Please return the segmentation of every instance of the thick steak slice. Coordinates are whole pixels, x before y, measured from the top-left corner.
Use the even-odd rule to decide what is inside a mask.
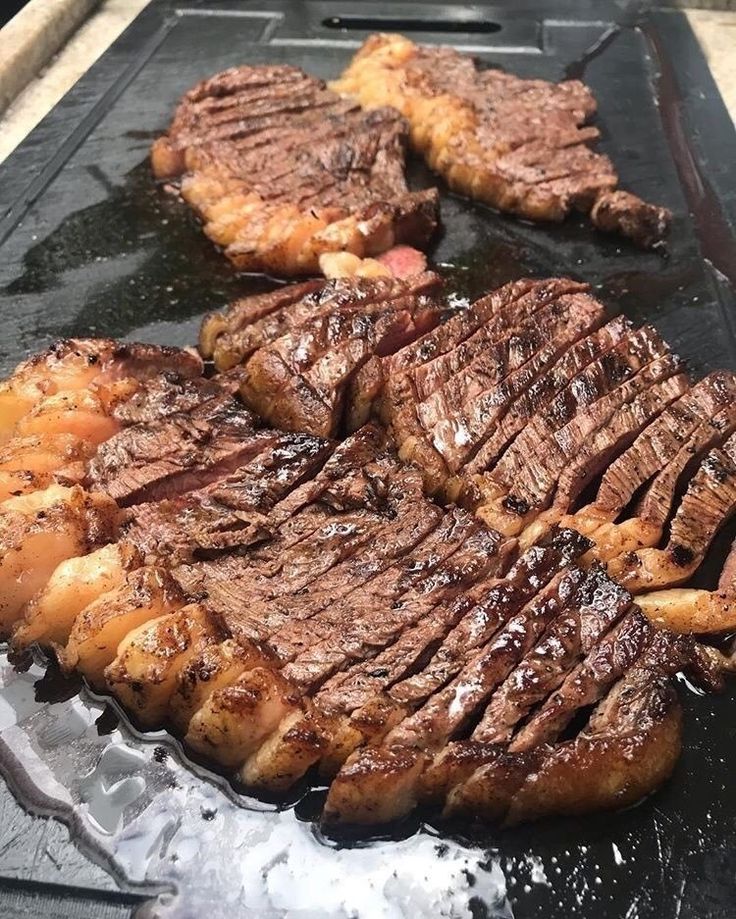
[[[459,674],[467,660],[468,654],[485,645],[506,622],[521,611],[552,578],[583,554],[590,545],[589,541],[574,531],[561,530],[522,554],[503,580],[490,588],[449,633],[425,666],[415,674],[394,684],[388,691],[389,697],[397,703],[410,707],[417,707]]]
[[[331,452],[332,444],[307,435],[283,434],[274,439],[268,435],[265,449],[233,472],[202,489],[174,498],[134,506],[130,524],[124,535],[150,560],[157,559],[174,565],[217,554],[235,551],[270,537],[271,529],[266,516],[278,502],[305,481],[313,479]]]
[[[384,744],[414,747],[426,751],[438,750],[467,724],[477,710],[482,711],[495,688],[505,679],[521,658],[536,642],[550,622],[575,603],[579,592],[586,579],[585,573],[577,568],[571,568],[556,577],[538,595],[518,613],[511,617],[486,646],[470,657],[456,677],[442,689],[433,695],[414,713],[410,715],[387,735]]]
[[[293,661],[288,672],[294,681],[305,686],[318,685],[349,660],[359,659],[364,642],[363,637],[369,638],[371,624],[375,619],[375,651],[381,647],[380,633],[402,619],[402,611],[413,591],[428,595],[435,589],[452,589],[459,575],[451,574],[445,563],[469,541],[466,560],[472,560],[472,565],[489,564],[489,541],[494,542],[494,535],[476,524],[471,515],[458,509],[444,516],[439,526],[411,552],[364,588],[305,622],[290,623],[281,631],[272,636],[269,642],[281,659]],[[354,636],[352,643],[347,640],[350,633]],[[465,572],[465,584],[471,573]]]
[[[639,435],[630,448],[614,459],[603,475],[595,500],[596,507],[604,511],[621,512],[629,503],[638,489],[674,460],[680,450],[702,423],[708,424],[713,417],[736,402],[736,378],[734,374],[723,371],[712,374],[696,384],[678,400],[669,406]]]
[[[603,636],[580,663],[565,677],[563,681],[519,729],[511,741],[509,749],[515,752],[527,751],[553,741],[561,734],[579,711],[598,702],[608,690],[637,660],[652,637],[653,628],[638,609],[634,608],[623,617],[607,634]]]
[[[379,694],[386,691],[397,704],[416,705],[451,678],[460,668],[469,651],[481,644],[511,615],[515,612],[555,575],[588,548],[589,542],[572,531],[556,533],[546,544],[528,549],[514,564],[503,578],[484,579],[453,601],[440,603],[413,627],[406,630],[396,642],[374,657],[332,677],[315,697],[315,702],[326,715],[349,714],[373,701]]]
[[[498,384],[483,392],[473,401],[438,421],[431,432],[426,432],[419,421],[415,407],[399,409],[391,416],[391,426],[400,446],[399,452],[403,459],[417,462],[425,472],[425,480],[430,491],[442,493],[451,472],[458,472],[481,447],[515,399],[524,392],[576,342],[591,332],[603,322],[604,314],[600,304],[583,294],[574,294],[559,300],[560,309],[567,307],[566,316],[562,317],[556,332],[528,361]]]
[[[233,301],[224,311],[209,313],[202,322],[199,338],[199,350],[205,358],[214,358],[217,370],[226,370],[242,362],[261,346],[279,337],[304,320],[304,310],[299,308],[309,295],[321,290],[324,282],[315,280],[297,284],[287,285],[270,293],[250,296]]]
[[[667,676],[656,669],[642,666],[627,673],[595,711],[586,729],[572,741],[520,754],[504,754],[501,748],[491,745],[486,754],[489,761],[448,794],[445,815],[473,814],[483,819],[500,820],[509,825],[557,814],[575,814],[623,807],[637,802],[663,783],[672,772],[681,749],[682,713],[676,693]]]
[[[375,402],[380,414],[383,403],[389,406],[382,411],[387,421],[390,409],[408,401],[412,403],[418,400],[415,378],[421,374],[423,365],[430,364],[443,355],[449,354],[494,316],[500,316],[513,308],[514,301],[547,287],[529,278],[508,284],[475,302],[471,307],[457,311],[446,321],[394,354],[383,358],[374,357],[357,372],[351,384],[349,400],[349,427],[354,430],[366,422]],[[585,290],[586,286],[581,284],[573,289]],[[556,278],[550,284],[561,283]],[[572,290],[574,282],[568,282]]]
[[[575,463],[587,440],[598,432],[602,432],[600,449],[603,455],[616,447],[624,448],[641,429],[647,420],[685,392],[689,385],[687,378],[677,372],[682,368],[677,358],[669,355],[654,361],[625,383],[599,399],[558,430],[547,436],[523,462],[518,448],[513,456],[505,455],[492,473],[484,475],[479,487],[483,498],[478,512],[491,525],[510,535],[516,534],[549,504],[565,470]],[[584,483],[591,470],[585,470],[582,476],[578,474],[565,489],[574,492],[577,479]],[[568,509],[565,496],[559,500],[564,514]],[[624,432],[633,427],[631,433],[619,434],[617,416]]]
[[[611,350],[632,331],[631,323],[624,317],[618,317],[598,330],[574,344],[544,373],[525,391],[514,400],[492,434],[466,466],[464,471],[471,475],[493,468],[500,455],[512,440],[536,414],[543,413],[549,405],[586,367]]]
[[[495,692],[472,736],[474,740],[490,743],[508,743],[517,724],[539,703],[561,684],[582,655],[589,651],[609,628],[624,614],[631,604],[631,596],[627,591],[607,578],[602,569],[594,568],[574,607],[569,608],[551,624],[539,641]]]
[[[619,556],[608,563],[609,572],[634,592],[650,590],[659,587],[673,586],[683,582],[698,568],[714,536],[736,511],[736,435],[732,435],[721,447],[710,451],[691,480],[672,521],[667,545],[663,549],[645,548]]]
[[[233,634],[244,639],[264,641],[281,656],[285,653],[281,631],[293,634],[302,622],[308,634],[318,635],[312,620],[332,604],[347,603],[354,592],[366,589],[366,584],[411,551],[439,525],[442,515],[439,509],[428,513],[416,491],[403,491],[403,483],[399,481],[396,495],[391,495],[387,503],[388,514],[380,515],[364,510],[324,515],[322,526],[300,542],[275,556],[277,563],[263,571],[257,555],[248,569],[247,563],[226,565],[227,577],[221,577],[210,565],[202,568],[209,604],[219,612]]]
[[[173,496],[205,485],[238,468],[278,438],[277,432],[255,432],[253,415],[230,395],[218,395],[199,405],[191,412],[170,416],[159,423],[133,425],[123,430],[103,444],[90,464],[88,474],[89,482],[97,489],[108,493],[124,506]]]
[[[127,399],[116,405],[112,411],[112,416],[124,426],[154,424],[169,416],[192,412],[206,402],[218,396],[223,396],[232,391],[233,387],[225,385],[225,380],[207,379],[201,376],[185,377],[175,371],[163,371],[161,375],[147,380]]]
[[[392,353],[434,325],[439,317],[439,307],[431,297],[438,284],[438,276],[427,274],[409,281],[333,282],[340,285],[342,294],[337,303],[334,298],[327,298],[312,318],[261,348],[248,361],[242,375],[241,393],[247,403],[272,424],[290,430],[303,431],[321,436],[332,436],[344,427],[343,414],[348,384],[355,373],[372,357]]]

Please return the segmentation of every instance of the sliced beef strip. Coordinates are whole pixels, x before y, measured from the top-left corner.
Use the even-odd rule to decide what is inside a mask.
[[[385,746],[402,745],[428,751],[437,751],[467,725],[475,712],[483,709],[491,694],[530,649],[550,622],[576,601],[578,593],[587,576],[581,569],[572,567],[554,578],[542,591],[519,612],[512,616],[488,643],[468,659],[456,677],[443,688],[431,696],[422,706],[389,732],[384,741]]]
[[[568,325],[570,317],[567,300],[557,299],[526,316],[520,308],[504,327],[504,322],[489,323],[482,329],[483,334],[477,333],[451,354],[458,362],[446,361],[443,382],[418,404],[416,410],[422,426],[430,432],[437,423],[499,383],[530,360],[547,341]]]
[[[625,675],[599,705],[586,728],[572,741],[517,754],[499,753],[501,749],[493,744],[487,750],[487,762],[449,792],[445,809],[447,815],[471,814],[510,825],[558,814],[575,814],[607,809],[617,809],[634,804],[657,788],[669,777],[680,753],[682,726],[681,706],[667,676],[655,668],[635,667]]]
[[[490,495],[497,494],[502,497],[484,503],[481,515],[492,525],[502,527],[505,532],[513,533],[548,504],[563,472],[578,456],[588,438],[605,427],[618,410],[653,387],[650,395],[662,408],[685,391],[688,384],[686,378],[678,374],[680,364],[677,358],[669,355],[654,361],[626,382],[600,398],[566,424],[535,445],[523,459],[520,447],[515,444],[513,454],[506,453],[493,472],[484,476],[483,490]],[[660,395],[664,399],[660,404],[656,400]]]
[[[461,408],[455,407],[448,417],[435,424],[431,434],[433,444],[442,454],[450,469],[456,473],[476,454],[514,400],[538,379],[540,375],[580,339],[594,331],[603,322],[604,314],[600,304],[585,294],[575,294],[558,299],[557,306],[563,312],[545,344],[516,371],[479,395],[475,401]]]
[[[467,660],[468,654],[484,646],[510,618],[520,612],[552,578],[580,556],[590,547],[590,542],[573,530],[560,530],[551,534],[521,555],[501,582],[489,589],[450,632],[425,666],[418,672],[396,683],[387,691],[393,702],[410,707],[417,707],[459,674]]]
[[[369,702],[380,692],[400,687],[395,699],[401,703],[416,702],[422,698],[415,688],[423,680],[425,696],[448,680],[461,666],[466,655],[493,631],[493,621],[498,625],[527,601],[562,568],[566,566],[589,547],[589,542],[572,531],[556,533],[543,544],[527,550],[514,564],[504,577],[482,581],[453,601],[440,604],[414,626],[403,633],[397,641],[373,658],[336,675],[326,682],[315,698],[315,703],[328,714],[348,714]]]
[[[655,330],[649,326],[633,331],[625,337],[612,349],[607,351],[577,374],[544,410],[536,415],[505,452],[493,471],[493,476],[500,481],[513,481],[523,467],[528,457],[547,453],[547,441],[567,425],[574,425],[607,394],[614,392],[649,364],[668,353],[669,349]]]
[[[255,546],[251,543],[246,554],[205,564],[179,566],[176,570],[176,578],[190,594],[205,597],[208,584],[241,577],[249,566],[256,565],[271,578],[282,570],[286,552],[298,552],[298,545],[322,532],[324,538],[334,537],[339,512],[356,511],[364,516],[372,514],[376,520],[392,518],[391,483],[393,477],[400,476],[416,490],[416,475],[401,467],[383,431],[375,426],[368,426],[344,442],[337,444],[321,470],[311,479],[299,485],[277,503],[264,523],[271,536],[266,543]],[[233,604],[226,604],[222,611],[228,612]]]
[[[158,558],[177,565],[216,553],[240,550],[273,534],[267,516],[277,502],[305,481],[313,478],[328,457],[332,447],[330,443],[307,435],[283,434],[265,449],[232,473],[204,488],[173,499],[135,506],[125,536],[148,558]]]
[[[190,412],[172,415],[158,423],[133,425],[121,431],[100,446],[89,466],[88,481],[95,488],[105,491],[124,506],[178,494],[204,485],[241,465],[265,447],[269,439],[273,440],[279,435],[254,431],[254,416],[232,396],[222,394],[203,402]]]
[[[560,476],[553,501],[555,507],[566,512],[570,510],[574,501],[594,477],[606,467],[612,458],[620,453],[652,419],[656,419],[665,408],[688,391],[690,384],[689,379],[682,373],[657,383],[618,409],[604,428],[600,429],[582,449],[575,460],[564,471]]]
[[[245,297],[230,303],[224,311],[209,313],[202,322],[199,338],[199,350],[205,358],[215,358],[217,369],[225,370],[240,363],[259,347],[283,334],[291,327],[293,315],[303,318],[303,314],[293,307],[303,302],[308,295],[322,289],[324,282],[315,280],[297,284],[286,285],[273,292]]]
[[[303,687],[315,689],[327,678],[350,661],[374,655],[424,615],[439,601],[456,593],[464,585],[469,586],[486,574],[497,572],[504,566],[508,547],[498,547],[498,536],[475,524],[467,514],[457,511],[445,516],[439,527],[410,554],[366,585],[304,623],[292,622],[269,639],[269,644],[283,660],[295,659],[283,671],[285,676]]]
[[[234,634],[264,641],[281,650],[277,636],[280,629],[294,630],[295,623],[306,621],[308,631],[311,620],[332,604],[349,602],[352,593],[366,589],[373,579],[419,545],[439,525],[442,515],[438,508],[431,514],[417,499],[417,494],[408,493],[396,503],[397,517],[387,518],[383,521],[373,519],[369,539],[364,543],[355,543],[352,551],[337,559],[332,567],[323,571],[315,562],[314,569],[319,576],[294,583],[292,567],[288,559],[284,560],[283,576],[288,580],[288,588],[281,585],[278,594],[254,593],[250,579],[233,579],[209,588],[210,602],[216,604],[227,624]],[[346,528],[351,515],[341,514],[325,525],[325,531]],[[309,535],[309,542],[319,542],[321,531]],[[303,555],[304,547],[299,543],[298,552]]]
[[[535,415],[544,411],[555,398],[588,366],[604,354],[611,350],[633,330],[631,323],[624,317],[617,317],[595,332],[572,345],[562,356],[525,391],[520,394],[511,404],[495,430],[464,469],[471,475],[492,468],[501,453],[510,442]]]
[[[223,313],[215,313],[204,318],[200,333],[200,347],[206,356],[212,356],[218,369],[225,370],[245,361],[259,348],[321,316],[329,316],[337,310],[361,304],[382,304],[410,293],[418,296],[435,288],[439,279],[430,272],[426,272],[406,283],[393,278],[341,278],[330,281],[316,281],[288,285],[270,294],[247,297],[230,304]]]
[[[422,399],[426,398],[446,380],[452,372],[451,367],[461,366],[477,348],[471,348],[468,343],[479,334],[487,337],[489,330],[494,334],[507,327],[520,307],[524,314],[530,314],[550,300],[565,293],[584,292],[588,287],[566,279],[554,279],[544,282],[523,279],[508,284],[474,303],[414,342],[387,358],[372,361],[355,377],[355,392],[351,397],[354,425],[367,417],[367,408],[376,403],[379,413],[387,423],[393,423],[396,430],[412,424],[410,417],[402,423],[401,414],[414,415],[414,406]],[[367,390],[368,398],[360,391]]]
[[[610,573],[635,592],[681,583],[697,569],[716,533],[736,513],[736,435],[731,435],[720,448],[715,448],[708,453],[690,482],[671,523],[668,542],[664,549],[645,548],[622,555],[608,563]]]
[[[537,643],[494,693],[481,719],[472,736],[474,740],[490,743],[508,743],[517,724],[540,702],[559,686],[580,658],[586,654],[627,610],[632,603],[630,594],[606,576],[601,568],[593,568],[586,582],[581,589],[575,605],[570,607],[552,622]]]
[[[409,370],[420,402],[428,400],[432,394],[452,381],[459,372],[477,359],[487,346],[513,331],[520,325],[527,326],[532,316],[537,318],[537,327],[542,325],[556,314],[550,311],[552,305],[562,297],[586,292],[586,285],[563,278],[554,278],[544,282],[535,282],[531,289],[518,291],[522,282],[508,285],[498,291],[496,297],[492,294],[469,307],[467,312],[475,317],[485,315],[489,310],[494,309],[475,330],[461,342],[457,342],[453,348]]]
[[[277,432],[255,432],[253,415],[234,398],[226,394],[207,400],[188,413],[175,414],[156,424],[137,424],[124,429],[101,445],[89,466],[88,479],[90,485],[109,494],[123,506],[172,496],[203,486],[240,466],[276,440]]]
[[[415,461],[423,468],[428,488],[432,491],[441,491],[447,481],[449,473],[461,470],[464,465],[481,447],[511,403],[522,393],[574,343],[595,329],[603,320],[603,308],[594,301],[580,303],[572,310],[571,323],[545,345],[525,364],[497,386],[482,394],[462,412],[456,412],[436,425],[430,441],[416,418],[416,413],[397,413],[392,420],[392,429],[400,444],[400,454],[404,459]],[[585,295],[574,295],[576,299]]]
[[[192,412],[200,406],[218,396],[226,395],[230,389],[222,380],[213,380],[202,377],[185,377],[174,371],[163,371],[161,375],[147,381],[129,398],[115,406],[112,413],[114,418],[125,426],[154,424],[169,416]]]
[[[257,351],[246,364],[241,391],[246,401],[271,423],[290,429],[331,436],[341,427],[347,385],[353,375],[371,356],[391,353],[436,323],[440,310],[431,298],[421,295],[437,285],[436,276],[427,275],[409,282],[396,281],[389,287],[390,297],[367,298],[360,285],[353,287],[353,297],[335,309],[322,310],[311,320]]]
[[[486,531],[469,538],[460,550],[427,577],[423,583],[411,589],[387,609],[381,607],[371,615],[364,605],[360,615],[348,621],[343,618],[339,635],[329,635],[302,653],[284,668],[284,674],[299,685],[314,689],[350,661],[356,661],[374,655],[391,643],[396,641],[406,628],[413,626],[441,601],[457,595],[460,590],[470,588],[480,578],[487,574],[495,575],[502,571],[506,561],[504,547],[499,548],[499,535]]]
[[[563,681],[519,729],[511,741],[509,749],[514,752],[523,752],[553,741],[562,733],[578,711],[599,701],[613,684],[629,669],[640,656],[653,635],[653,627],[638,609],[634,607],[605,635],[589,650],[585,658],[565,677]]]
[[[619,512],[625,508],[638,490],[674,459],[699,426],[710,421],[713,416],[736,401],[736,379],[732,373],[717,372],[697,383],[679,399],[666,408],[654,421],[647,426],[628,449],[614,459],[605,471],[596,495],[595,504],[602,510]]]
[[[375,403],[379,414],[387,415],[383,404],[396,405],[406,400],[404,393],[410,392],[413,402],[418,398],[414,378],[424,365],[443,355],[450,353],[483,325],[487,320],[511,306],[515,301],[538,288],[539,284],[530,278],[511,283],[479,300],[469,307],[457,309],[450,318],[394,354],[381,358],[375,357],[359,370],[352,383],[349,401],[351,416],[350,426],[355,429],[367,420]],[[581,284],[578,289],[583,290],[586,286]]]

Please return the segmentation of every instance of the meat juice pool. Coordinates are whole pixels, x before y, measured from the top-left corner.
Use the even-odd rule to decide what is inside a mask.
[[[427,828],[401,838],[342,844],[323,836],[314,822],[298,819],[294,807],[279,807],[237,793],[225,779],[188,761],[165,731],[139,735],[105,700],[79,688],[78,680],[66,681],[39,656],[18,669],[3,651],[0,661],[0,767],[15,797],[33,814],[58,818],[68,826],[75,844],[114,876],[123,889],[150,896],[136,915],[166,919],[193,919],[206,914],[213,919],[232,919],[233,915],[264,917],[298,915],[332,917],[474,916],[474,903],[482,903],[488,917],[511,917],[502,865],[484,847],[452,841]]]

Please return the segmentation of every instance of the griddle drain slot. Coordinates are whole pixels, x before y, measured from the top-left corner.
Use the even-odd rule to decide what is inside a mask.
[[[468,18],[424,19],[403,17],[345,15],[327,17],[321,21],[326,28],[341,30],[419,32],[478,34],[490,34],[500,32],[503,27],[500,23],[481,19]]]

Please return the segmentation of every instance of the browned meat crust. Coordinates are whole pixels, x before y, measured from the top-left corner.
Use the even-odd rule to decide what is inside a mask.
[[[367,107],[394,105],[408,120],[412,144],[447,181],[450,187],[502,210],[534,220],[562,220],[574,209],[590,214],[595,227],[620,233],[647,247],[662,241],[670,219],[669,212],[616,189],[618,177],[610,160],[588,146],[600,136],[597,128],[585,124],[596,111],[596,102],[588,88],[576,80],[556,84],[538,80],[525,80],[494,69],[479,69],[472,59],[452,49],[418,45],[399,35],[370,35],[333,88]]]

